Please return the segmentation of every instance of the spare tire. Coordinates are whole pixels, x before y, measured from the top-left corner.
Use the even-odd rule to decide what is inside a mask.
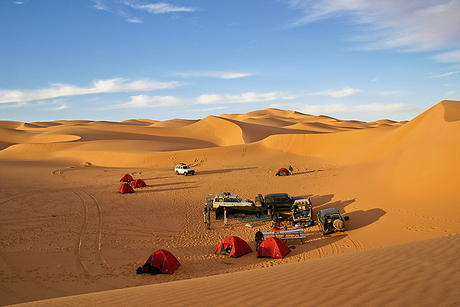
[[[342,220],[338,219],[336,219],[333,223],[333,227],[337,230],[338,230],[342,229],[344,224]]]

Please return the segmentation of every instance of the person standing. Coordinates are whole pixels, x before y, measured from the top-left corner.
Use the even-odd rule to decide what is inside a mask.
[[[207,226],[207,229],[210,230],[210,211],[212,210],[207,210],[205,214],[205,218]]]
[[[206,204],[203,208],[204,223],[208,222],[207,221],[206,215],[208,210]]]
[[[264,239],[264,236],[260,229],[257,229],[257,232],[255,234],[256,247],[256,251],[257,251],[260,245]]]

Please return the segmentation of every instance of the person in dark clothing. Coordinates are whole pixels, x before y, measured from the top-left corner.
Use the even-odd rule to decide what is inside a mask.
[[[260,230],[259,228],[255,234],[256,247],[256,251],[257,251],[260,245],[264,239],[264,235],[263,234]]]

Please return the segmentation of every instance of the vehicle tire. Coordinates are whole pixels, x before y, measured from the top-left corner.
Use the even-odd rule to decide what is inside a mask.
[[[176,171],[176,175],[179,175],[179,173],[180,172]]]
[[[183,174],[186,176],[189,174],[186,172]]]

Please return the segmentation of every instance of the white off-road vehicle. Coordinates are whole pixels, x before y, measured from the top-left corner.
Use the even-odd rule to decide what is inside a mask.
[[[214,210],[215,209],[221,207],[254,207],[254,203],[252,200],[248,199],[242,199],[238,196],[234,194],[231,194],[227,192],[223,192],[225,193],[218,193],[214,196],[212,205]]]
[[[193,175],[194,175],[195,171],[187,165],[182,163],[181,163],[175,166],[175,172],[177,175],[182,174],[186,176],[190,174]]]

